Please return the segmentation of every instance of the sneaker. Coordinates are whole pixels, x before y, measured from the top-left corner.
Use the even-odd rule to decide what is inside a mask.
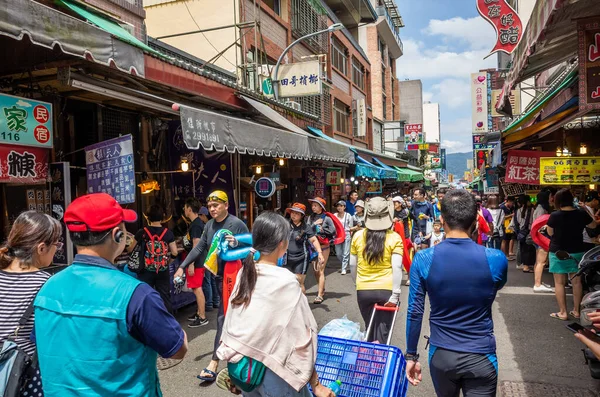
[[[198,314],[196,313],[193,314],[187,317],[187,320],[190,321],[194,321],[198,318],[199,318]]]
[[[553,293],[555,292],[554,288],[553,288],[546,284],[542,283],[538,288],[538,286],[534,286],[533,289],[534,293]]]
[[[522,264],[518,265],[516,265],[516,269],[521,270],[523,269],[524,265]]]
[[[198,316],[194,321],[189,324],[188,323],[188,327],[193,328],[204,326],[208,324],[209,322],[210,321],[206,318],[203,319]]]
[[[347,273],[347,271],[346,270],[342,270],[341,273],[341,275],[346,275]]]

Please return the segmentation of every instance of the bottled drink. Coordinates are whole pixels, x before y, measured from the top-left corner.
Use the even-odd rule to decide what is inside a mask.
[[[338,396],[341,390],[341,388],[342,382],[339,380],[337,380],[332,382],[328,385],[329,390],[330,388],[335,395],[336,396]]]

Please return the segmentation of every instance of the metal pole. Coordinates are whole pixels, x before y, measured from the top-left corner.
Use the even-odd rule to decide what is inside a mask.
[[[173,34],[157,37],[155,38],[158,40],[189,35],[214,31],[219,30],[235,27],[238,28],[243,28],[252,26],[255,23],[251,22],[247,22],[245,23],[235,24],[222,26],[211,28],[204,29],[181,33]]]
[[[299,38],[293,42],[287,47],[284,50],[278,59],[276,64],[274,68],[272,85],[273,83],[273,91],[275,100],[279,100],[278,89],[279,82],[278,79],[278,70],[281,63],[283,59],[286,54],[293,46],[302,41],[311,37],[324,33],[331,31],[331,26],[330,28],[315,32],[304,36]]]

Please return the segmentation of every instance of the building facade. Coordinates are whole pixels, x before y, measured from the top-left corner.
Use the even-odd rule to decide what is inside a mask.
[[[423,105],[423,130],[424,134],[425,142],[430,143],[441,143],[440,118],[440,108],[438,103],[425,102]]]

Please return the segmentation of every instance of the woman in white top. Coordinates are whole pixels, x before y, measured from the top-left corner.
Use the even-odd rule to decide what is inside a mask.
[[[280,215],[272,212],[263,212],[255,221],[252,232],[253,248],[243,264],[243,268],[238,275],[228,310],[226,314],[220,346],[217,351],[219,358],[235,364],[244,356],[262,363],[267,368],[261,383],[254,391],[242,393],[246,397],[286,396],[293,397],[311,397],[307,384],[311,385],[314,395],[318,397],[336,397],[331,390],[320,383],[314,367],[317,355],[317,325],[305,296],[294,274],[283,268],[283,257],[287,251],[291,229],[288,221]],[[255,254],[259,256],[255,263]]]
[[[336,203],[336,209],[337,211],[335,215],[341,222],[344,226],[345,232],[345,239],[343,243],[336,245],[336,255],[342,264],[341,275],[347,275],[350,256],[350,248],[352,236],[351,231],[355,227],[356,221],[354,217],[345,211],[346,207],[346,201],[341,200]]]

